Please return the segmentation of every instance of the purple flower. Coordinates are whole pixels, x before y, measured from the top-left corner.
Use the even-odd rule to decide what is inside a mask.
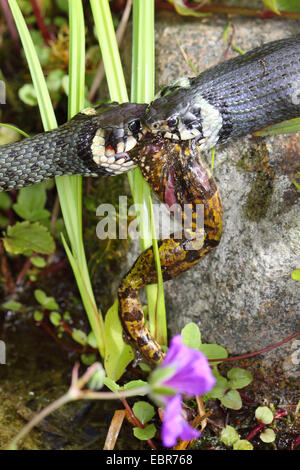
[[[172,340],[169,349],[163,362],[159,369],[170,368],[170,374],[163,378],[153,385],[154,399],[156,387],[156,399],[165,404],[165,410],[162,428],[162,438],[164,446],[169,447],[174,446],[178,437],[184,440],[188,440],[199,437],[200,433],[190,426],[185,420],[182,414],[182,394],[191,396],[202,395],[209,392],[215,384],[215,379],[212,374],[208,361],[204,354],[197,350],[190,348],[183,344],[181,335],[177,335]],[[168,389],[176,394],[166,394]],[[165,394],[159,393],[159,390],[164,391]]]
[[[209,392],[213,387],[216,381],[211,372],[211,368],[205,355],[199,351],[188,347],[182,343],[181,335],[176,335],[172,340],[169,349],[163,362],[162,367],[173,367],[175,370],[173,375],[169,378],[163,381],[163,385],[174,389],[181,394],[186,394],[191,396],[202,395]]]
[[[199,437],[201,434],[187,423],[182,415],[182,401],[181,396],[180,394],[172,396],[169,400],[165,410],[161,434],[164,447],[173,447],[176,443],[179,437],[183,440],[187,441]]]

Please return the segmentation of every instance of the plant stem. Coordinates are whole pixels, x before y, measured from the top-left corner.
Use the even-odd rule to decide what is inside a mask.
[[[287,337],[279,342],[267,347],[257,351],[237,356],[226,358],[213,359],[209,359],[209,362],[217,362],[221,361],[224,362],[228,362],[242,359],[255,356],[261,354],[265,353],[280,346],[285,343],[291,340],[300,335],[300,331],[297,332]]]

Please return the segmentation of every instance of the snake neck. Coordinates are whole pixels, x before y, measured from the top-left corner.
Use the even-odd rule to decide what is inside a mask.
[[[222,144],[230,140],[247,134],[272,124],[300,116],[300,35],[295,37],[269,43],[254,49],[245,54],[221,63],[205,71],[196,77],[182,81],[177,81],[162,91],[156,100],[152,102],[145,113],[144,124],[150,131],[171,139],[178,140],[196,139],[201,150],[207,150],[218,144]]]

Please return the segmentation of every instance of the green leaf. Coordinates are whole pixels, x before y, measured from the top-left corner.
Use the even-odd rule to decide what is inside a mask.
[[[266,9],[268,9],[274,12],[279,15],[280,15],[280,12],[278,8],[278,1],[276,0],[263,0],[264,6],[265,4]]]
[[[186,6],[183,0],[167,0],[170,1],[168,2],[173,4],[176,10],[176,12],[183,16],[191,16],[200,17],[209,16],[210,14],[211,13],[207,13],[199,12],[193,9]]]
[[[63,320],[65,321],[69,321],[71,318],[70,312],[69,311],[65,311],[63,315]]]
[[[151,386],[155,386],[156,384],[160,384],[164,381],[170,378],[175,372],[175,368],[171,366],[166,366],[168,367],[159,367],[152,372],[149,378],[149,383]]]
[[[235,428],[229,425],[228,425],[223,429],[222,429],[220,437],[221,441],[227,446],[233,446],[234,443],[239,440],[239,435]]]
[[[298,400],[298,402],[296,406],[296,408],[294,412],[294,416],[296,417],[299,412],[300,408],[300,400]]]
[[[119,391],[120,389],[120,387],[115,381],[108,377],[105,377],[103,381],[104,385],[108,388],[113,392],[115,393]]]
[[[300,13],[300,7],[299,0],[277,0],[278,7],[280,11],[292,12],[296,13]]]
[[[59,90],[62,85],[62,80],[65,74],[63,70],[59,69],[55,69],[51,71],[50,72],[46,80],[47,85],[49,90],[53,92],[55,92]]]
[[[56,5],[57,3],[58,8],[65,12],[68,12],[68,2],[69,4],[68,0],[56,0]]]
[[[291,274],[292,279],[295,280],[300,281],[300,269],[296,269],[298,270],[294,270]]]
[[[156,432],[156,428],[154,424],[150,424],[143,429],[136,427],[133,428],[133,432],[135,437],[140,440],[146,440],[151,439],[155,436]]]
[[[143,387],[148,387],[148,383],[142,380],[133,380],[129,382],[128,382],[124,385],[123,389],[126,390]],[[143,393],[136,394],[138,395],[143,396],[147,394],[147,392]]]
[[[228,357],[228,354],[225,348],[216,344],[201,344],[199,348],[200,351],[204,353],[208,360],[209,359],[224,359]],[[216,365],[222,362],[223,361],[218,361],[213,363]]]
[[[4,228],[9,224],[9,220],[8,218],[3,216],[0,213],[0,227]]]
[[[65,75],[62,80],[62,86],[64,91],[67,96],[69,95],[69,83],[70,85],[69,75]]]
[[[37,96],[34,88],[32,84],[25,84],[19,89],[18,94],[20,99],[26,104],[30,106],[36,106],[38,102],[37,100]]]
[[[23,135],[25,137],[29,137],[29,134],[28,134],[19,128],[11,124],[9,124],[1,122],[0,124],[0,128],[2,127],[6,128],[11,131],[10,132],[7,137],[5,133],[4,137],[1,133],[1,138],[0,142],[2,146],[3,145],[9,143],[14,142],[19,139],[18,133],[19,134]]]
[[[253,377],[251,373],[248,371],[244,369],[240,368],[232,368],[232,369],[228,371],[227,376],[229,380],[228,386],[232,389],[239,389],[244,387],[251,383],[253,381]]]
[[[85,332],[79,329],[77,329],[72,332],[72,337],[75,341],[84,346],[87,344],[87,336]]]
[[[260,438],[263,442],[268,443],[274,442],[276,437],[275,433],[273,429],[267,428],[260,434]]]
[[[239,394],[236,390],[230,390],[221,398],[221,402],[225,407],[230,409],[239,410],[242,406],[242,402],[241,398]]]
[[[22,304],[19,302],[13,300],[5,302],[1,305],[2,307],[3,308],[7,310],[19,311],[22,307]]]
[[[34,320],[38,322],[42,321],[44,317],[44,315],[41,311],[35,310],[33,316]]]
[[[54,311],[52,311],[49,316],[50,322],[55,326],[59,326],[61,321],[61,316],[58,312]]]
[[[259,136],[268,136],[282,134],[298,132],[300,131],[300,118],[295,118],[293,119],[269,126],[261,130],[254,133],[254,135]],[[297,91],[295,88],[295,93],[297,93]],[[298,90],[298,94],[299,96],[299,92]]]
[[[105,342],[106,345],[104,363],[107,376],[114,380],[118,380],[124,372],[126,367],[134,358],[132,347],[124,343],[123,336],[123,329],[119,318],[118,309],[118,303],[116,300],[112,307],[108,311],[105,318],[104,328]]]
[[[91,345],[91,347],[96,349],[97,347],[97,343],[94,332],[92,331],[88,334],[87,338],[87,342],[90,347]]]
[[[46,262],[45,259],[39,256],[34,256],[30,258],[31,263],[36,267],[40,268],[44,268],[46,266]]]
[[[153,406],[147,402],[145,401],[139,401],[135,403],[133,407],[133,411],[135,415],[139,420],[142,424],[145,424],[153,418],[155,414],[155,410]]]
[[[199,349],[201,344],[201,334],[198,325],[192,322],[190,322],[182,329],[181,334],[183,343],[187,346],[194,349]]]
[[[228,388],[228,380],[219,373],[217,369],[213,369],[212,372],[213,375],[216,379],[217,380],[215,385],[213,389],[207,394],[205,394],[204,399],[210,398],[217,399],[221,399]]]
[[[7,211],[11,206],[12,202],[10,196],[5,192],[0,192],[0,209]]]
[[[89,366],[93,364],[97,359],[97,357],[95,353],[91,353],[87,354],[83,353],[80,357],[81,360],[84,365]]]
[[[271,424],[274,418],[272,411],[266,406],[259,406],[255,411],[255,416],[257,420],[265,424]]]
[[[45,292],[39,289],[37,289],[34,291],[34,295],[36,299],[45,309],[50,310],[56,310],[60,308],[53,297],[48,297],[45,293]]]
[[[247,440],[239,440],[235,442],[233,446],[233,450],[253,450],[253,446],[252,443]]]
[[[89,381],[87,385],[89,389],[96,390],[98,390],[102,388],[103,387],[105,375],[105,371],[103,367],[101,365],[99,368],[93,375]]]
[[[151,389],[151,396],[159,400],[159,395],[173,396],[174,395],[179,392],[174,389],[170,387],[163,385],[156,385],[158,386],[153,386]]]
[[[29,221],[33,222],[44,219],[50,217],[50,212],[44,208],[47,199],[45,187],[43,183],[39,183],[31,186],[20,189],[17,200],[17,203],[13,204],[13,208],[16,213],[22,218]]]
[[[19,254],[30,255],[34,252],[45,254],[52,254],[55,250],[55,244],[53,238],[46,228],[38,223],[30,223],[28,220],[23,222],[18,222],[13,226],[9,226],[7,229],[7,233],[3,240],[5,248],[9,253],[18,255]]]
[[[139,363],[138,365],[143,372],[151,372],[152,369],[151,368],[148,364],[144,363]]]

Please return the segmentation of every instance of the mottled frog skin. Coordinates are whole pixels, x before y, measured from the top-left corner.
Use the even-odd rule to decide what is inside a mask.
[[[130,152],[130,156],[140,168],[144,177],[162,201],[169,207],[176,204],[182,208],[182,223],[187,222],[186,210],[191,211],[190,223],[185,225],[185,230],[181,238],[176,239],[173,234],[169,239],[160,240],[158,244],[163,280],[173,279],[196,264],[218,245],[222,231],[222,205],[220,195],[215,182],[201,158],[199,149],[193,141],[188,141],[177,143],[162,138],[150,136]],[[157,282],[157,273],[152,246],[139,256],[134,265],[121,282],[118,292],[120,317],[124,328],[130,340],[148,362],[155,363],[162,361],[164,355],[160,346],[151,335],[145,323],[142,307],[138,295],[141,288]],[[197,205],[203,205],[204,224],[196,225]]]

